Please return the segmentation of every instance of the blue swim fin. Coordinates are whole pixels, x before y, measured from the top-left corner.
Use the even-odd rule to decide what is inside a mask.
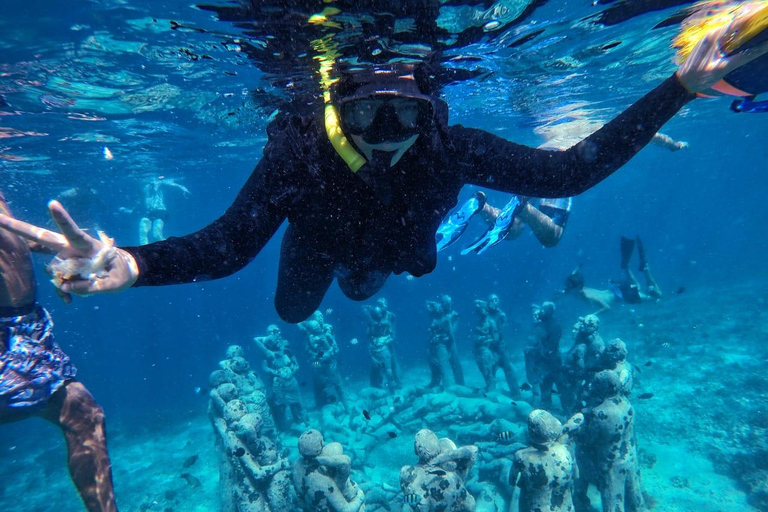
[[[513,225],[514,220],[520,210],[525,204],[515,195],[500,212],[493,225],[485,232],[486,233],[471,245],[461,251],[462,256],[474,251],[479,254],[501,242],[509,233]]]
[[[486,202],[486,195],[482,192],[477,192],[474,196],[467,201],[460,207],[443,220],[436,233],[437,250],[440,251],[453,244],[465,231],[472,216],[483,208]]]

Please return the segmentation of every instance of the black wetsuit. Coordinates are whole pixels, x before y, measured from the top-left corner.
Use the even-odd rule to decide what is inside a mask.
[[[135,256],[141,273],[135,286],[162,285],[215,279],[230,275],[249,264],[287,217],[289,226],[283,239],[275,305],[280,316],[289,323],[304,320],[317,308],[335,276],[345,294],[356,301],[373,296],[390,273],[408,272],[416,277],[431,272],[436,266],[435,232],[446,213],[455,206],[460,189],[466,184],[535,197],[567,197],[582,193],[610,175],[647,144],[664,123],[692,98],[675,77],[671,77],[611,122],[567,151],[546,151],[519,145],[484,131],[460,126],[447,126],[447,118],[441,119],[418,139],[397,164],[378,178],[374,188],[348,169],[326,137],[320,116],[279,117],[268,128],[269,139],[262,158],[235,200],[223,216],[196,233],[126,250]]]

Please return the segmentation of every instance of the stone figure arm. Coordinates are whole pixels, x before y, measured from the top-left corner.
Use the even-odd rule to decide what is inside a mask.
[[[263,357],[265,357],[271,352],[266,348],[265,343],[266,337],[254,337],[253,340],[259,352],[262,356]]]
[[[476,460],[478,452],[478,447],[474,445],[468,445],[452,450],[447,451],[437,456],[432,462],[433,465],[442,466],[451,463],[455,463],[456,471],[464,480],[472,468]]]
[[[573,441],[576,433],[584,425],[584,415],[581,413],[577,413],[570,417],[563,426],[562,433],[558,440],[558,442],[569,444]]]
[[[308,487],[308,491],[317,493],[322,492],[323,496],[327,501],[330,508],[333,512],[359,512],[364,504],[364,494],[362,490],[358,488],[358,491],[355,497],[348,501],[334,481],[326,476],[315,473],[309,477]]]

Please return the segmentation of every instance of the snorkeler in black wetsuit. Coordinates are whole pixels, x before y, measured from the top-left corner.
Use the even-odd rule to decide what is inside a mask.
[[[140,271],[136,286],[181,283],[228,276],[246,265],[261,249],[287,217],[289,225],[283,239],[275,304],[280,317],[289,322],[299,322],[316,310],[335,276],[344,294],[355,300],[365,300],[381,288],[389,274],[407,272],[417,277],[431,272],[436,266],[435,232],[445,214],[455,205],[460,188],[468,183],[531,196],[570,196],[583,192],[612,173],[648,142],[663,123],[693,97],[672,77],[618,118],[569,151],[551,152],[524,147],[480,130],[448,125],[444,103],[423,93],[416,80],[405,81],[408,74],[395,71],[368,75],[377,82],[362,82],[359,88],[376,87],[367,95],[346,102],[381,102],[370,115],[368,130],[358,130],[363,143],[384,144],[394,140],[393,151],[372,149],[368,163],[355,174],[349,171],[334,150],[316,117],[280,117],[268,128],[269,138],[262,160],[226,214],[206,228],[190,236],[126,250],[135,257]],[[346,121],[342,102],[342,127],[357,142],[352,112]],[[398,109],[418,108],[413,127]],[[399,160],[390,167],[404,145],[415,138]],[[406,101],[414,105],[392,105],[396,101]]]
[[[581,193],[609,176],[643,148],[666,121],[702,90],[758,54],[725,58],[715,53],[719,38],[703,40],[677,72],[609,123],[573,147],[563,151],[540,150],[510,142],[485,131],[448,124],[446,104],[438,100],[427,76],[403,64],[344,74],[330,91],[330,102],[325,105],[325,129],[321,111],[302,116],[279,115],[268,128],[269,139],[263,157],[233,203],[222,217],[196,233],[140,247],[108,248],[108,241],[94,239],[78,229],[61,205],[53,201],[49,207],[64,236],[0,216],[0,225],[59,250],[59,260],[91,258],[98,264],[93,268],[59,271],[62,292],[83,294],[122,290],[132,286],[163,285],[214,279],[233,274],[250,262],[287,218],[290,223],[283,239],[275,305],[280,316],[290,323],[306,319],[318,306],[335,277],[346,296],[358,301],[370,297],[382,286],[389,274],[407,272],[417,277],[432,272],[436,264],[435,233],[443,217],[456,203],[461,186],[470,184],[533,197],[566,197]]]

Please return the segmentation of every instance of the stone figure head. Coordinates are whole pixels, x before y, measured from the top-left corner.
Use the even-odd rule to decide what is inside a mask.
[[[315,458],[322,453],[324,445],[324,439],[322,433],[315,429],[310,429],[301,434],[299,438],[298,445],[299,452],[301,456],[307,459]]]
[[[436,434],[432,431],[428,429],[422,429],[416,433],[414,441],[414,450],[420,462],[425,463],[429,462],[440,454],[440,442]]]
[[[536,409],[531,412],[528,417],[528,436],[529,442],[533,445],[541,445],[546,446],[556,441],[562,433],[563,429],[562,423],[550,413],[541,409]]]

